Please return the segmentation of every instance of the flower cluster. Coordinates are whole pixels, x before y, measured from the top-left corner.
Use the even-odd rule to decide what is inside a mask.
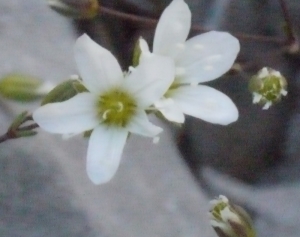
[[[226,196],[220,195],[219,197],[211,201],[211,208],[209,213],[211,225],[220,237],[255,237],[256,233],[251,219],[247,212],[242,208],[229,202]]]
[[[109,181],[115,173],[118,167],[123,149],[129,134],[133,133],[149,137],[155,137],[163,130],[148,121],[147,114],[151,112],[159,113],[169,121],[177,123],[184,123],[184,113],[214,124],[226,125],[237,120],[238,116],[238,111],[231,99],[224,94],[210,87],[199,84],[218,78],[231,68],[240,48],[238,40],[229,34],[222,32],[209,32],[186,40],[191,27],[191,12],[184,0],[173,0],[163,13],[156,28],[152,53],[145,40],[139,39],[139,45],[140,53],[137,66],[129,68],[127,72],[123,72],[115,57],[107,50],[97,44],[86,35],[80,36],[75,45],[75,58],[80,76],[82,79],[81,84],[85,89],[76,95],[65,101],[45,104],[33,112],[33,118],[40,127],[49,132],[66,135],[76,135],[87,131],[91,131],[87,154],[87,172],[89,177],[96,185]]]
[[[280,101],[282,97],[287,95],[287,83],[286,78],[282,76],[280,72],[268,67],[263,67],[257,74],[253,76],[249,82],[249,88],[253,95],[253,103],[256,104],[258,103],[262,105],[264,110],[268,109],[271,105]]]

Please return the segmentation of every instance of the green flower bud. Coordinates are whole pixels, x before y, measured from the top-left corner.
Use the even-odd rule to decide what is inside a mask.
[[[133,52],[132,65],[134,67],[135,67],[139,65],[139,62],[142,50],[141,52],[140,42],[140,38],[135,44]]]
[[[211,201],[212,206],[210,212],[210,221],[212,226],[218,235],[220,237],[256,237],[255,229],[253,227],[252,221],[248,214],[247,214],[245,210],[238,206],[230,203],[225,196],[220,195],[217,199]]]
[[[97,16],[97,15],[99,11],[99,5],[98,0],[48,0],[48,5],[55,11],[62,15],[73,18],[80,19],[91,19]]]
[[[66,81],[65,81],[58,85],[46,95],[41,104],[42,105],[44,105],[50,103],[60,102],[65,101],[71,98],[77,94],[83,92],[87,91],[87,89],[83,86],[79,80],[75,79],[70,79]]]
[[[40,98],[44,95],[48,93],[53,87],[52,83],[44,82],[39,79],[27,75],[17,74],[8,74],[0,80],[0,95],[4,97],[5,98],[17,101],[24,102],[33,101]]]
[[[287,83],[286,79],[282,76],[280,72],[269,68],[265,67],[250,79],[249,85],[249,89],[253,94],[253,103],[258,103],[263,105],[263,109],[267,109],[273,104],[280,101],[282,97],[287,95]]]

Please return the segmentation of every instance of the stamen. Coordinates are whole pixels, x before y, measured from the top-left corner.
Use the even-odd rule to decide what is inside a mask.
[[[111,109],[106,110],[103,114],[102,117],[105,121],[107,119],[108,113],[112,112],[111,111]]]
[[[109,91],[99,97],[98,104],[97,103],[98,109],[99,120],[104,123],[110,126],[124,127],[127,126],[130,121],[134,115],[136,110],[136,103],[135,99],[130,96],[127,92],[122,92],[124,91],[117,89]]]
[[[119,112],[123,111],[124,107],[123,103],[122,102],[118,102],[117,105],[118,105],[118,109],[117,112]]]

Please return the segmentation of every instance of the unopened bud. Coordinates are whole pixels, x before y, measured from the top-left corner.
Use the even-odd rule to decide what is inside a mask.
[[[282,76],[280,72],[270,68],[265,67],[250,79],[249,85],[249,89],[253,94],[253,103],[258,103],[263,105],[263,109],[267,109],[273,104],[280,101],[282,97],[287,95],[287,83],[286,79]]]
[[[139,39],[135,44],[133,51],[132,66],[135,67],[139,65],[139,62],[141,54],[142,53],[140,44],[141,40]]]
[[[210,216],[210,221],[212,226],[218,235],[220,237],[255,237],[256,235],[251,219],[244,209],[236,205],[230,203],[225,196],[220,195],[217,199],[211,201],[212,206],[209,214]]]
[[[0,80],[0,95],[7,99],[23,102],[33,101],[40,98],[48,93],[54,86],[49,82],[44,82],[37,78],[31,76],[19,74],[8,74]]]
[[[47,0],[48,4],[52,9],[61,14],[65,16],[77,19],[90,19],[95,17],[98,13],[99,9],[99,5],[98,0]]]
[[[41,105],[44,105],[49,103],[62,102],[67,100],[82,92],[86,92],[87,90],[79,80],[75,80],[71,79],[66,81],[65,81],[58,85],[46,95],[41,103]]]

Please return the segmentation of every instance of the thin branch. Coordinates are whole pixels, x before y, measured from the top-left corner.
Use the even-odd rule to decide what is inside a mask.
[[[292,21],[288,10],[286,1],[284,0],[279,0],[283,15],[285,22],[285,32],[287,36],[287,41],[290,45],[290,43],[294,43],[296,40],[296,38],[294,34]]]
[[[0,137],[0,143],[2,143],[10,139],[7,133],[3,135],[1,136]]]
[[[136,15],[122,12],[117,10],[112,9],[102,6],[99,11],[99,14],[103,14],[116,17],[121,19],[125,21],[129,21],[133,23],[142,27],[155,27],[158,21],[157,19],[146,17]],[[232,34],[238,38],[238,39],[246,41],[256,41],[273,43],[280,44],[284,44],[285,42],[286,41],[278,37],[273,37],[258,35],[252,35],[241,33],[234,33]],[[212,29],[207,29],[198,25],[193,25],[191,29],[195,31],[202,32],[207,32],[211,30]]]
[[[22,127],[21,127],[16,131],[25,131],[32,130],[39,127],[39,125],[35,123],[33,124]]]
[[[31,121],[33,121],[32,115],[31,114],[27,114],[27,112],[26,111],[17,116],[16,118],[13,122],[8,129],[6,133],[0,136],[0,143],[2,143],[8,140],[26,136],[31,136],[35,134],[37,132],[31,131],[39,127],[39,125],[35,123],[24,126],[23,126],[26,122]],[[23,133],[25,132],[26,134]],[[24,118],[23,116],[24,114]]]
[[[296,54],[299,53],[299,44],[294,32],[293,26],[290,14],[288,10],[286,0],[279,0],[285,22],[284,29],[286,36],[286,42],[285,42],[288,47],[288,52],[292,54]]]
[[[158,20],[152,18],[139,16],[137,15],[126,13],[112,9],[102,6],[101,5],[99,12],[100,16],[102,14],[104,14],[112,16],[119,18],[123,20],[129,21],[138,25],[144,26],[146,27],[150,26],[154,27],[157,24]]]

